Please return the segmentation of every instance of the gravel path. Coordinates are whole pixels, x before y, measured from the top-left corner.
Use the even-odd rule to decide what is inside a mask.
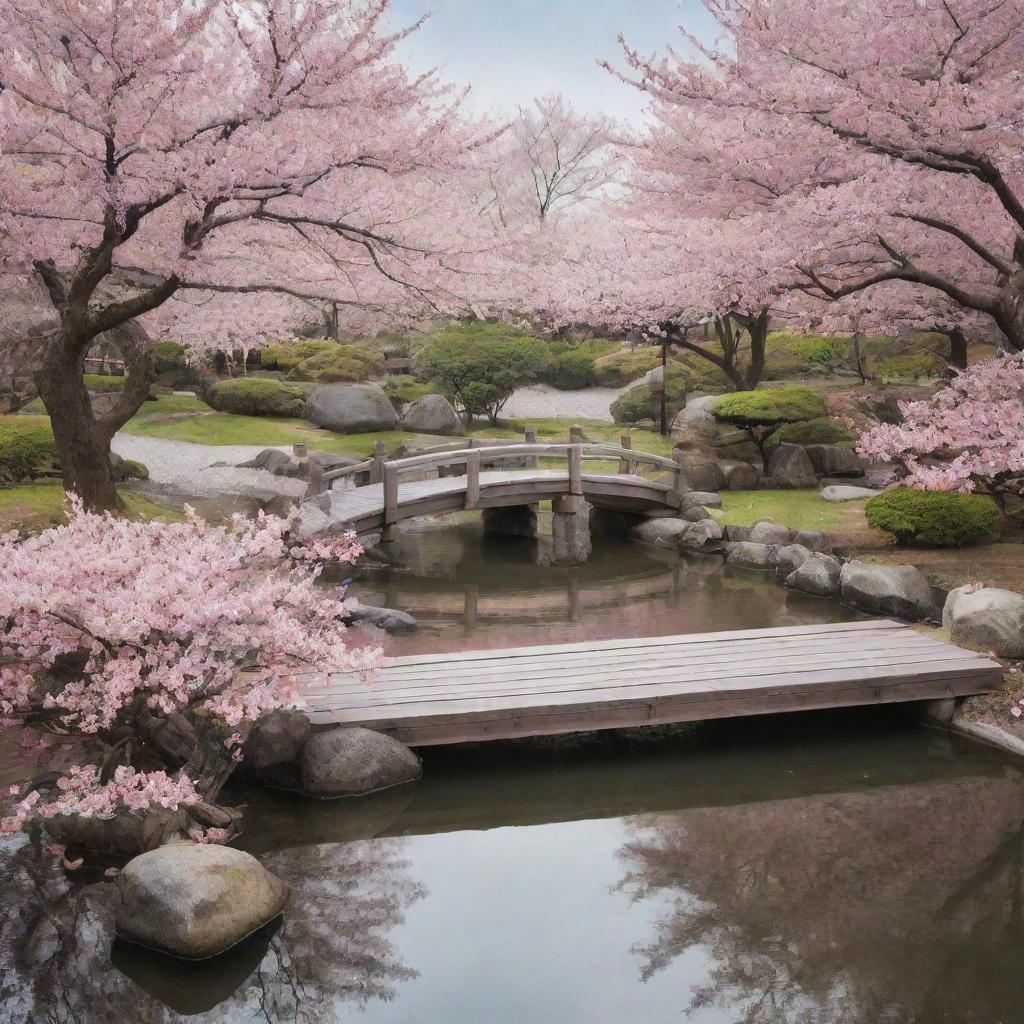
[[[538,385],[517,390],[508,401],[501,413],[503,418],[527,419],[532,418],[573,417],[609,422],[613,421],[609,409],[611,403],[627,388],[594,388],[578,391],[562,391],[546,385]]]
[[[248,494],[271,491],[276,493],[300,496],[305,493],[306,481],[275,476],[263,470],[237,468],[237,464],[252,458],[268,446],[237,445],[211,446],[117,433],[111,447],[117,455],[144,463],[149,469],[151,483],[159,488],[196,496],[215,496],[227,494]],[[289,447],[281,447],[281,451],[290,451]],[[225,462],[227,466],[214,466]]]

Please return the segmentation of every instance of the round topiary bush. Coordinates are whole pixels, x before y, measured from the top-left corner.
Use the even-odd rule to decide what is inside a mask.
[[[596,379],[596,372],[593,358],[585,353],[573,350],[569,350],[554,356],[541,378],[559,390],[578,390],[592,387]]]
[[[25,479],[59,474],[59,462],[49,418],[48,416],[20,415],[0,415],[0,481],[12,482]]]
[[[788,424],[782,427],[771,436],[767,443],[768,449],[773,449],[783,442],[801,445],[837,445],[850,448],[854,447],[854,437],[836,421],[829,418],[820,418],[807,421]]]
[[[302,415],[305,399],[305,391],[300,387],[277,380],[265,378],[245,378],[218,382],[209,389],[207,401],[216,410],[240,415],[261,416],[297,417]]]
[[[995,502],[986,496],[953,492],[927,492],[904,488],[894,488],[869,500],[864,509],[869,526],[895,536],[898,543],[937,546],[958,546],[996,541],[1001,531],[1001,514]]]
[[[289,379],[322,383],[342,383],[367,381],[384,373],[386,361],[381,353],[363,346],[331,344],[331,348],[313,355],[301,361],[289,373]]]

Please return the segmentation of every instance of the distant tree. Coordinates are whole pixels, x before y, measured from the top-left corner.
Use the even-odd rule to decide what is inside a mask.
[[[464,417],[468,426],[477,415],[486,415],[491,424],[495,426],[500,411],[516,389],[537,379],[549,362],[548,346],[544,343],[501,323],[480,323],[454,327],[436,334],[420,355],[418,364],[421,375],[438,383]]]
[[[739,392],[724,395],[716,405],[713,412],[716,419],[744,430],[755,444],[761,456],[764,469],[768,471],[769,455],[767,444],[769,438],[784,425],[818,418],[827,415],[827,408],[823,399],[809,388],[790,386],[753,391]]]

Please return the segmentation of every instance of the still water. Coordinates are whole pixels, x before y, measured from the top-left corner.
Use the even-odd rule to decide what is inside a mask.
[[[0,1018],[5,1022],[138,1022],[468,1024],[1016,1024],[1024,1019],[1024,773],[993,751],[924,728],[901,709],[875,709],[424,751],[423,782],[361,801],[319,802],[265,790],[237,790],[248,807],[243,845],[293,886],[283,922],[208,965],[177,963],[112,941],[116,888],[99,875],[69,876],[23,838],[0,843]],[[838,617],[829,602],[796,604],[776,585],[664,560],[608,544],[576,578],[577,609],[563,588],[569,573],[530,563],[546,612],[533,614],[528,575],[511,556],[503,569],[483,572],[471,526],[455,561],[442,533],[406,547],[422,556],[422,574],[390,572],[360,578],[358,589],[419,594],[427,631],[405,642],[413,650],[472,641],[481,645],[614,633],[623,610],[644,609],[627,627],[633,633],[750,626]],[[475,617],[439,601],[464,594],[466,585],[478,587]],[[640,583],[653,589],[619,604],[616,589]]]

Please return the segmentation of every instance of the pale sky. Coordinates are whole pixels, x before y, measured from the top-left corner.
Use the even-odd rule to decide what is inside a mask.
[[[433,12],[426,25],[404,44],[402,55],[416,71],[437,65],[446,81],[473,85],[473,106],[483,109],[497,107],[509,111],[539,95],[561,92],[579,111],[604,111],[616,117],[638,119],[645,104],[644,95],[622,83],[594,63],[600,57],[622,66],[617,34],[623,33],[631,45],[646,54],[680,43],[677,26],[684,23],[694,33],[710,40],[715,34],[714,24],[698,0],[394,0],[393,7],[398,24],[409,24],[428,11]]]

